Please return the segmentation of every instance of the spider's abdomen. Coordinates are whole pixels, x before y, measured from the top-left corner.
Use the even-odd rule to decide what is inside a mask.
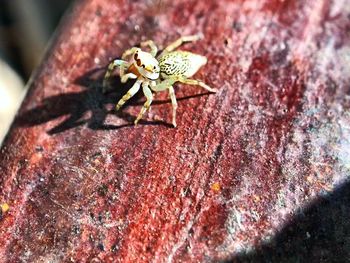
[[[188,78],[195,74],[202,65],[206,64],[207,60],[206,57],[189,52],[185,51],[175,51],[166,54],[159,58],[160,73],[162,78],[166,79],[174,77],[184,77]]]

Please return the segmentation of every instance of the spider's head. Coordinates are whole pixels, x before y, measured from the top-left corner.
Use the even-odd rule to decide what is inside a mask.
[[[133,55],[133,59],[134,63],[135,66],[141,75],[149,79],[155,80],[159,78],[159,75],[160,69],[158,61],[149,53],[145,52],[140,49],[137,49]]]

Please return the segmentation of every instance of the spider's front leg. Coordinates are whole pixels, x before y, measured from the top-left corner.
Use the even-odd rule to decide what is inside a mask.
[[[150,54],[151,53],[153,57],[155,57],[158,51],[158,50],[155,44],[152,40],[148,40],[148,41],[141,42],[140,45],[142,47],[148,46],[151,50]],[[136,51],[140,49],[141,48],[135,47],[133,47],[123,52],[121,59],[126,60],[129,56],[133,55]]]
[[[128,80],[129,79],[136,79],[137,77],[135,74],[131,73],[126,73],[128,74],[121,75],[121,81],[122,83],[126,83]]]
[[[118,102],[116,105],[116,110],[119,110],[125,103],[128,100],[132,97],[139,91],[140,87],[140,86],[143,81],[142,79],[138,79],[134,84],[128,91]]]
[[[142,85],[144,96],[145,94],[146,100],[146,101],[143,106],[134,123],[136,126],[137,124],[142,117],[145,112],[149,109],[153,99],[153,95],[149,87],[148,88],[149,83],[148,82],[144,82]]]
[[[103,92],[104,94],[107,90],[108,82],[113,71],[118,67],[120,68],[120,77],[122,78],[124,75],[124,70],[128,68],[130,65],[131,64],[123,60],[116,59],[109,64],[103,80]]]
[[[152,50],[150,52],[153,57],[155,57],[158,51],[158,49],[154,42],[155,41],[149,40],[147,41],[145,41],[140,44],[142,46],[140,47],[150,46],[148,47]]]
[[[123,52],[121,59],[122,57],[122,60],[126,60],[128,56],[129,57],[131,55],[132,55],[140,48],[136,47],[133,47],[129,49],[125,51],[124,50],[124,54]]]

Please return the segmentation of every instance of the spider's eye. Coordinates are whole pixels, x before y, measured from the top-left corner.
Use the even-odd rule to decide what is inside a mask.
[[[137,60],[138,56],[137,51],[134,55],[134,59]]]
[[[154,66],[153,69],[156,69],[156,66]]]
[[[145,65],[143,63],[142,67],[145,68]]]

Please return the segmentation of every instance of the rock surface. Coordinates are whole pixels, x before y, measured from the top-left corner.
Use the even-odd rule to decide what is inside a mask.
[[[350,162],[350,6],[347,1],[326,0],[306,1],[298,0],[146,1],[85,0],[77,2],[62,23],[41,66],[31,80],[29,92],[1,149],[0,162],[0,203],[10,208],[0,216],[0,262],[213,262],[230,260],[240,262],[341,262],[350,256],[350,188],[349,184]],[[205,55],[209,62],[195,75],[220,91],[210,95],[196,86],[177,85],[175,90],[178,100],[178,128],[171,128],[171,107],[166,92],[157,94],[150,114],[135,128],[132,123],[145,99],[141,95],[133,99],[119,112],[113,112],[114,105],[131,85],[120,85],[117,76],[113,81],[113,90],[105,96],[100,90],[105,67],[110,60],[121,55],[124,50],[145,40],[152,39],[162,47],[181,36],[200,33],[204,35],[204,40],[184,45],[182,49]]]

